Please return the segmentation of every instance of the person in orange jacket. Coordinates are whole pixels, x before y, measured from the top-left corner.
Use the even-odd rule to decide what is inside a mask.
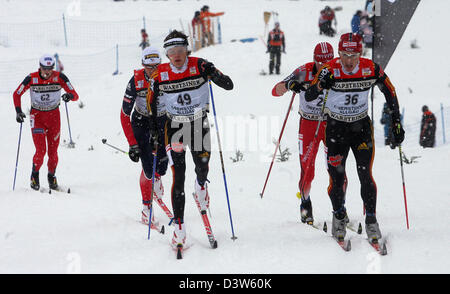
[[[214,17],[224,15],[225,12],[223,12],[213,13],[209,11],[209,6],[205,5],[201,8],[200,17],[201,21],[203,25],[203,41],[202,43],[204,47],[205,43],[205,38],[207,38],[208,39],[207,46],[212,45],[214,45],[214,35],[212,31],[211,30],[211,17]]]
[[[285,39],[284,32],[280,30],[280,23],[277,21],[273,30],[269,32],[267,43],[267,49],[266,53],[270,53],[269,74],[273,74],[273,70],[275,69],[276,74],[280,74],[281,53],[285,53]]]

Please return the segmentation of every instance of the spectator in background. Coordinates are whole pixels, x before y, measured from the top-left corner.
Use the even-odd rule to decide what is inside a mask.
[[[357,10],[353,17],[351,21],[351,25],[352,33],[355,33],[360,34],[360,24],[361,20],[362,12],[361,10]]]
[[[224,12],[213,13],[209,11],[209,6],[205,5],[201,8],[200,17],[203,26],[204,34],[204,38],[208,39],[207,44],[205,39],[203,39],[202,44],[207,46],[214,45],[214,35],[212,31],[211,22],[211,17],[215,17],[219,16],[224,15]]]
[[[196,29],[199,25],[200,28],[202,24],[200,17],[200,11],[195,11],[194,17],[193,18],[191,22],[193,28],[194,28],[193,35],[195,38],[196,34]]]
[[[436,118],[434,114],[429,110],[428,106],[424,105],[422,109],[423,114],[421,124],[421,130],[419,142],[421,147],[425,148],[429,147],[430,148],[434,147],[435,143],[436,123]]]
[[[370,12],[368,11],[372,12],[374,10],[373,7],[374,5],[373,0],[366,0],[365,7],[365,11]]]
[[[141,43],[139,45],[142,49],[143,50],[150,45],[148,39],[148,34],[147,34],[145,29],[141,29],[141,33],[142,39]]]
[[[362,12],[360,20],[360,30],[359,34],[363,37],[363,42],[366,48],[372,48],[373,46],[373,32],[372,19],[368,16],[367,12]]]
[[[191,22],[193,32],[192,37],[193,35],[193,46],[194,46],[193,50],[195,51],[202,47],[205,44],[202,44],[204,30],[200,16],[200,11],[195,11],[194,17],[193,18]]]
[[[56,62],[55,63],[55,70],[61,72],[63,72],[64,68],[64,67],[60,59],[58,54],[56,53],[55,52],[54,57]]]
[[[284,32],[280,30],[280,26],[279,22],[275,22],[275,28],[269,32],[267,44],[267,49],[266,53],[270,53],[269,74],[273,74],[273,70],[275,69],[276,74],[280,74],[281,54],[282,52],[285,53],[285,39]]]
[[[327,6],[320,12],[319,23],[319,27],[321,36],[323,34],[327,36],[332,37],[334,36],[336,32],[332,27],[332,23],[334,20],[334,24],[337,25],[337,21],[335,15],[334,10],[328,6]]]

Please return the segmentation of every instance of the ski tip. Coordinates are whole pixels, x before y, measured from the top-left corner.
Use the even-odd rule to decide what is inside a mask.
[[[345,251],[351,251],[351,242],[350,240],[346,240],[345,242],[344,240],[344,247],[343,247]]]
[[[383,243],[380,250],[380,254],[384,256],[385,255],[387,255],[387,248],[385,243]]]
[[[360,234],[362,234],[362,225],[360,221],[359,223],[357,233]]]
[[[165,234],[165,228],[163,224],[162,227],[160,231],[161,234]]]
[[[177,258],[178,260],[182,259],[182,252],[183,246],[180,244],[178,244],[177,247]]]

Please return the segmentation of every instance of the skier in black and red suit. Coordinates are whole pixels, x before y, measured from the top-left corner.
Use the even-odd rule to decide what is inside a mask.
[[[165,145],[173,175],[172,198],[175,226],[172,242],[173,247],[184,247],[186,236],[186,231],[184,219],[185,195],[186,151],[188,146],[194,162],[196,177],[194,185],[194,197],[203,219],[207,218],[206,211],[209,206],[209,198],[207,182],[211,152],[210,128],[207,115],[210,96],[208,81],[209,79],[224,90],[233,90],[233,83],[231,79],[215,68],[214,64],[203,59],[189,56],[191,52],[188,48],[187,36],[175,30],[168,34],[164,41],[164,46],[169,62],[158,65],[158,74],[153,84],[153,92],[149,92],[148,103],[154,114],[156,112],[157,98],[161,98],[165,103],[167,119],[165,131]]]
[[[158,101],[157,113],[155,121],[150,120],[152,114],[148,111],[147,104],[147,100],[148,88],[157,74],[157,68],[161,61],[159,51],[155,48],[151,46],[143,50],[141,59],[143,68],[135,71],[127,86],[123,100],[120,118],[122,127],[130,147],[128,153],[131,160],[135,162],[141,160],[142,166],[142,171],[140,177],[140,186],[142,197],[143,207],[141,217],[142,224],[149,224],[150,207],[152,200],[152,195],[153,155],[154,143],[158,141],[158,137],[164,137],[164,127],[166,120],[164,104]],[[168,160],[165,151],[165,146],[161,144],[157,146],[157,163],[153,190],[156,201],[170,218],[174,217],[165,205],[162,199],[164,192],[161,176],[165,175],[168,164]],[[157,225],[153,222],[154,214],[152,214],[152,228],[157,229]]]
[[[377,189],[372,174],[372,169],[375,148],[372,123],[368,114],[368,96],[371,88],[377,85],[383,94],[388,105],[392,112],[392,121],[393,143],[397,146],[401,144],[404,139],[404,131],[401,124],[399,106],[394,86],[381,67],[370,59],[362,58],[362,37],[357,34],[347,33],[340,36],[339,47],[339,57],[332,60],[324,65],[316,75],[305,95],[306,101],[313,101],[325,90],[325,105],[327,116],[327,126],[325,132],[327,151],[328,170],[330,177],[330,184],[328,189],[333,208],[332,234],[336,239],[341,240],[345,237],[347,217],[345,205],[346,179],[345,165],[348,154],[351,149],[355,157],[358,175],[361,186],[361,195],[366,213],[365,226],[368,238],[372,243],[382,238],[376,216]]]
[[[14,92],[13,95],[14,104],[16,111],[16,120],[20,123],[24,122],[25,115],[22,110],[21,105],[21,96],[30,88],[31,105],[30,120],[33,139],[36,151],[33,157],[31,180],[30,186],[35,190],[40,190],[39,171],[43,163],[46,152],[48,156],[48,180],[50,189],[58,189],[58,184],[55,174],[58,161],[58,154],[57,152],[60,140],[60,115],[59,106],[62,97],[64,102],[77,101],[79,97],[66,75],[60,72],[54,70],[55,64],[55,60],[53,56],[49,54],[44,54],[39,61],[39,70],[28,75]],[[66,91],[61,97],[61,87]]]

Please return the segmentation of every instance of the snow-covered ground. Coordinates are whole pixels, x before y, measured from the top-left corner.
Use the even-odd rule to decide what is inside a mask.
[[[223,44],[199,50],[193,55],[208,59],[233,79],[235,87],[230,93],[214,86],[214,98],[223,148],[234,231],[238,239],[233,241],[214,125],[211,135],[215,145],[210,164],[211,223],[219,245],[214,251],[210,248],[199,214],[191,195],[194,188],[194,173],[192,159],[187,155],[186,202],[185,218],[189,247],[183,260],[177,260],[169,244],[173,230],[166,225],[166,235],[151,231],[151,238],[147,241],[147,227],[140,223],[141,198],[138,179],[142,167],[102,143],[101,139],[127,150],[128,146],[121,128],[119,117],[123,94],[133,68],[139,68],[140,49],[136,47],[140,39],[136,32],[136,45],[121,57],[121,74],[113,76],[114,65],[102,72],[104,60],[100,58],[98,68],[80,58],[69,58],[84,54],[91,56],[102,50],[88,43],[82,48],[48,45],[0,47],[0,62],[3,67],[0,74],[17,76],[17,86],[28,73],[37,70],[37,57],[46,52],[59,52],[65,67],[85,106],[80,108],[77,103],[69,103],[70,125],[76,148],[68,149],[64,145],[69,139],[65,109],[61,106],[61,142],[57,174],[59,183],[72,189],[72,194],[35,192],[28,186],[34,148],[28,121],[23,125],[15,191],[12,190],[19,130],[12,101],[12,89],[0,89],[0,97],[4,103],[1,109],[0,236],[0,273],[224,273],[272,273],[276,274],[321,273],[450,273],[449,228],[450,187],[448,183],[450,146],[440,141],[435,149],[422,149],[418,144],[418,132],[407,132],[403,150],[408,157],[420,156],[415,163],[404,165],[410,229],[406,229],[402,182],[398,151],[383,146],[380,118],[384,98],[379,91],[375,92],[374,113],[377,147],[373,172],[378,191],[377,215],[382,232],[388,239],[388,256],[378,257],[362,236],[349,231],[352,242],[352,252],[342,252],[329,235],[301,224],[299,220],[299,200],[295,197],[300,170],[297,157],[298,99],[290,114],[281,145],[282,149],[289,148],[292,154],[287,162],[275,162],[263,199],[259,197],[275,146],[272,142],[279,134],[291,95],[275,98],[270,95],[273,85],[301,64],[311,61],[313,48],[318,41],[328,41],[337,49],[338,37],[328,38],[318,35],[317,20],[320,10],[326,5],[344,7],[337,14],[339,32],[349,32],[351,18],[355,11],[363,8],[364,0],[330,1],[305,0],[297,1],[277,0],[179,1],[80,1],[74,20],[117,21],[143,18],[164,20],[169,29],[180,29],[180,19],[186,28],[196,10],[207,3],[212,11],[226,11],[221,19]],[[401,107],[405,109],[404,125],[412,125],[421,119],[421,105],[426,104],[437,114],[441,103],[448,107],[450,94],[450,63],[444,52],[450,52],[450,42],[440,36],[440,29],[448,26],[444,15],[450,6],[447,0],[422,0],[386,70],[396,88]],[[3,23],[30,23],[59,18],[75,1],[0,0],[0,18]],[[264,45],[258,40],[251,43],[229,42],[233,39],[258,37],[264,33],[263,11],[276,11],[286,38],[287,54],[282,55],[281,76],[259,76],[259,71],[267,70],[268,60]],[[328,176],[321,146],[316,163],[316,174],[311,193],[316,220],[331,223],[331,204],[327,195]],[[346,165],[349,182],[347,193],[347,209],[350,219],[363,222],[364,218],[354,158],[350,155]],[[165,200],[170,208],[171,169],[163,179],[166,192]],[[243,161],[233,163],[230,159],[238,149],[244,153]],[[161,223],[167,224],[167,218],[157,206],[154,211]],[[16,67],[22,59],[34,60],[36,66]],[[46,184],[46,160],[41,170],[41,183]],[[147,26],[150,37],[164,35],[164,29],[154,32]],[[22,97],[23,109],[29,108],[28,92]],[[410,49],[410,41],[418,41],[419,49]],[[162,40],[155,37],[154,45]],[[215,124],[211,112],[210,123]],[[440,133],[440,115],[437,116]]]

